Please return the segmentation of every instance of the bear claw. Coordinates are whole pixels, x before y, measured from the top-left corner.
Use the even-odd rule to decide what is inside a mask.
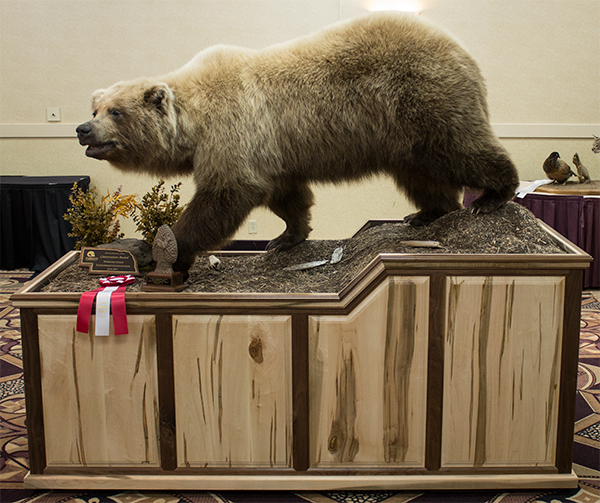
[[[471,204],[470,210],[472,214],[484,214],[492,212],[498,209],[506,204],[506,201],[499,200],[498,198],[490,196],[483,194]]]
[[[303,242],[306,238],[296,235],[286,234],[282,234],[268,243],[266,247],[267,250],[286,251]]]

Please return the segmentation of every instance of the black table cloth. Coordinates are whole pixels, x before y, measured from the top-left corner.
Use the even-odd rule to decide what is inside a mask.
[[[14,176],[0,176],[1,239],[0,246],[0,269],[7,270],[25,268],[38,272],[46,268],[74,247],[76,239],[66,236],[71,230],[71,225],[62,218],[70,206],[69,197],[74,182],[85,191],[89,190],[90,176],[64,176],[42,177]]]

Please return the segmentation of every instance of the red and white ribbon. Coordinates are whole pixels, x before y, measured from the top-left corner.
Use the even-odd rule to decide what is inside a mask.
[[[110,323],[110,313],[112,308],[114,331],[115,335],[123,335],[128,334],[127,316],[125,306],[125,292],[126,286],[134,282],[136,277],[129,275],[124,276],[114,276],[106,278],[101,278],[99,281],[102,287],[94,290],[83,293],[80,300],[77,317],[77,332],[88,333],[92,307],[96,298],[96,317],[95,332],[97,336],[109,335]]]
[[[107,287],[112,286],[125,286],[131,284],[135,281],[135,277],[132,275],[124,275],[122,276],[112,276],[105,278],[100,278],[99,281],[100,285]]]

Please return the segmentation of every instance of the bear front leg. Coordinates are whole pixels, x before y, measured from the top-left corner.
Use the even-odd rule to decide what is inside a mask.
[[[307,183],[294,181],[286,187],[279,187],[277,191],[269,200],[267,204],[269,208],[286,223],[286,228],[283,233],[269,242],[267,246],[267,250],[273,249],[280,251],[288,250],[305,240],[312,229],[309,224],[310,220],[310,209],[314,203],[314,197],[312,192]]]
[[[186,277],[198,253],[218,249],[226,240],[232,237],[244,221],[252,209],[260,204],[261,198],[255,189],[240,184],[234,188],[230,187],[217,191],[203,190],[196,193],[182,214],[172,227],[178,246],[178,257],[173,267],[174,271],[182,272]]]

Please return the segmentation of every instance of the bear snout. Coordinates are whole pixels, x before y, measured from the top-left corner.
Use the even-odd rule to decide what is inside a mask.
[[[117,143],[113,140],[103,141],[97,136],[99,136],[90,122],[87,122],[80,125],[76,128],[76,131],[80,145],[88,147],[86,151],[86,156],[98,159],[107,159],[107,155],[115,149]]]
[[[87,140],[89,141],[90,135],[92,131],[92,126],[87,122],[80,125],[76,128],[76,131],[80,144],[85,145],[84,141]]]

